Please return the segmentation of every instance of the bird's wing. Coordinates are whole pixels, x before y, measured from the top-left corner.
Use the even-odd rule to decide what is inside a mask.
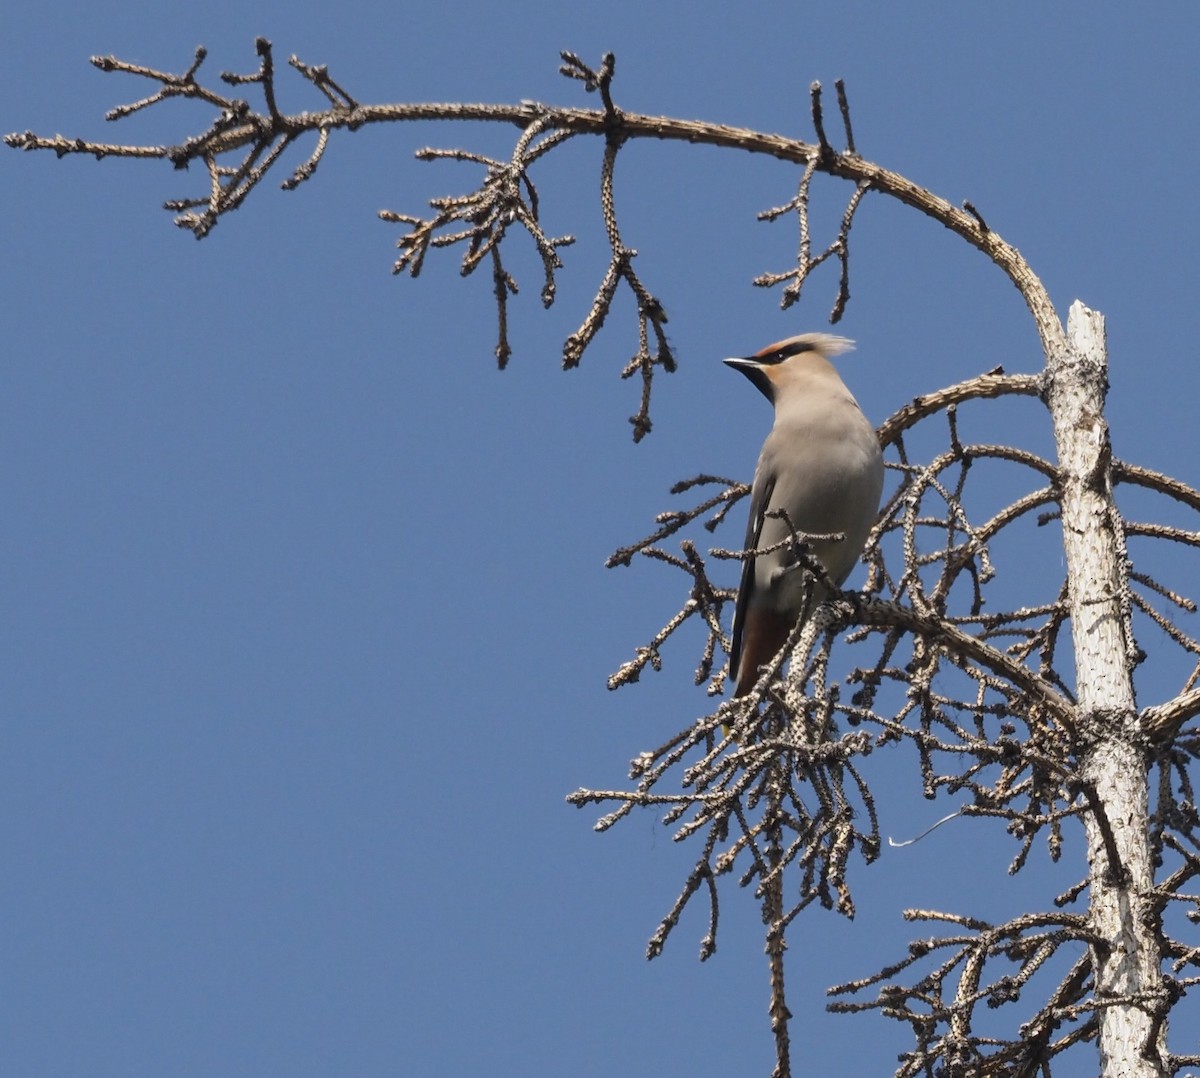
[[[751,556],[744,559],[735,610],[730,657],[730,672],[736,675],[738,671],[744,626],[755,578],[755,558]],[[758,547],[766,514],[775,483],[774,476],[757,483],[757,478],[752,493],[744,550],[749,551]]]

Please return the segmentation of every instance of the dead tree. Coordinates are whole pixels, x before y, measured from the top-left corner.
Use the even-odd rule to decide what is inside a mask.
[[[544,266],[540,299],[549,307],[570,238],[543,232],[534,177],[539,160],[581,136],[604,139],[600,205],[612,255],[590,308],[563,345],[563,366],[578,365],[624,288],[635,298],[639,348],[620,376],[642,381],[633,437],[648,433],[654,374],[674,367],[663,306],[639,274],[618,222],[615,171],[622,147],[637,139],[681,140],[776,157],[799,170],[794,194],[762,218],[795,217],[800,234],[795,264],[753,282],[781,289],[784,308],[795,302],[813,271],[828,261],[837,268],[831,322],[848,303],[850,235],[857,209],[868,194],[897,199],[949,229],[993,262],[1021,293],[1040,337],[1044,361],[1027,374],[992,370],[914,398],[879,429],[895,478],[867,550],[868,587],[830,600],[793,637],[749,697],[720,706],[633,761],[628,789],[575,791],[572,805],[608,805],[601,831],[641,807],[651,807],[697,848],[694,866],[649,945],[650,957],[660,952],[685,907],[700,894],[710,910],[702,957],[715,949],[723,876],[751,889],[764,914],[778,1076],[791,1073],[783,943],[793,921],[812,903],[853,914],[851,864],[875,860],[882,844],[867,758],[915,746],[912,788],[927,797],[966,795],[962,816],[1001,818],[1017,844],[1011,871],[1020,871],[1037,840],[1057,859],[1067,849],[1080,863],[1079,883],[1040,908],[997,925],[967,914],[913,909],[905,917],[930,931],[874,973],[831,989],[836,1011],[877,1011],[910,1026],[914,1040],[896,1075],[1047,1075],[1066,1052],[1098,1050],[1103,1075],[1163,1076],[1200,1063],[1168,1048],[1167,1016],[1197,979],[1200,949],[1187,932],[1200,917],[1198,817],[1189,772],[1200,738],[1189,722],[1200,710],[1200,645],[1168,613],[1196,605],[1152,572],[1159,542],[1190,550],[1200,545],[1200,530],[1126,517],[1120,494],[1135,489],[1200,512],[1200,492],[1114,456],[1105,417],[1106,355],[1103,318],[1076,302],[1064,328],[1038,276],[969,202],[960,208],[858,154],[845,89],[837,84],[841,149],[828,136],[821,88],[812,85],[813,141],[625,111],[613,101],[614,57],[594,68],[564,52],[562,73],[600,95],[598,110],[544,105],[362,104],[323,67],[289,63],[325,99],[323,110],[287,113],[280,106],[271,44],[259,39],[257,71],[222,75],[225,90],[198,81],[204,49],[181,75],[98,57],[96,67],[145,79],[152,92],[107,114],[113,121],[172,98],[199,99],[216,110],[209,128],[173,146],[133,146],[23,133],[6,136],[9,146],[67,154],[160,159],[205,170],[206,189],[165,204],[200,239],[246,199],[299,139],[315,139],[311,155],[282,182],[289,189],[311,179],[336,133],[378,123],[438,119],[510,124],[519,132],[507,160],[460,149],[420,149],[422,159],[449,158],[478,169],[483,178],[470,194],[433,198],[429,213],[384,212],[383,220],[403,226],[394,271],[417,275],[431,250],[458,247],[464,276],[485,265],[494,280],[499,365],[509,358],[508,305],[519,286],[503,261],[504,242],[514,230],[530,237]],[[699,624],[704,642],[694,676],[713,698],[724,694],[731,592],[709,576],[711,561],[745,557],[737,548],[704,550],[700,530],[720,527],[748,488],[731,480],[701,474],[675,485],[688,504],[659,515],[651,534],[611,555],[614,567],[646,557],[682,573],[683,604],[611,679],[611,688],[638,681],[684,624]],[[1034,521],[1060,547],[1065,571],[1056,592],[1017,604],[998,587],[991,550]],[[1053,461],[1015,445],[972,442],[965,429],[968,402],[1023,397],[1053,430]],[[1180,649],[1189,671],[1171,699],[1140,705],[1135,694],[1143,634],[1152,626],[1158,647]],[[809,198],[818,174],[851,184],[840,226],[824,246],[810,235]],[[1001,506],[986,506],[975,477],[988,469],[1004,469],[1018,492]],[[1006,1035],[979,1031],[986,1007],[1013,1013]],[[941,430],[938,452],[909,454],[916,431]],[[235,94],[246,87],[262,99],[257,107]]]

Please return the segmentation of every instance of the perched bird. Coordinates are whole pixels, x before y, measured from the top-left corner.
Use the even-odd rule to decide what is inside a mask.
[[[883,463],[878,437],[829,359],[853,347],[851,340],[826,333],[807,333],[773,344],[751,357],[726,359],[725,363],[744,374],[774,404],[775,422],[762,448],[753,481],[745,550],[765,549],[787,541],[792,531],[812,535],[845,535],[840,541],[813,539],[808,547],[825,569],[832,584],[839,587],[857,562],[878,512],[883,483]],[[794,549],[785,545],[774,551],[744,560],[734,619],[730,669],[736,683],[735,698],[749,693],[761,671],[780,652],[793,628],[830,594],[830,587],[799,567]],[[787,518],[767,514],[782,509]]]

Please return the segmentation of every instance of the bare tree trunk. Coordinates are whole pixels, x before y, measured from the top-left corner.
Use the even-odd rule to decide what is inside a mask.
[[[1092,947],[1102,1076],[1161,1078],[1166,1072],[1160,949],[1149,904],[1153,882],[1149,836],[1146,744],[1137,717],[1132,680],[1133,643],[1128,628],[1126,561],[1112,490],[1110,441],[1103,411],[1108,378],[1103,316],[1077,301],[1068,314],[1068,349],[1050,358],[1047,398],[1053,417],[1062,481],[1061,503],[1079,701],[1082,792],[1091,809],[1084,815],[1088,844],[1091,925],[1098,940]]]

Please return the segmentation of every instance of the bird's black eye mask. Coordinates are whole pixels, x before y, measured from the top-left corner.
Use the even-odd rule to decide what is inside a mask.
[[[794,342],[776,349],[763,356],[756,357],[756,361],[764,365],[773,365],[781,363],[787,359],[799,354],[816,350],[816,346],[808,342]]]

